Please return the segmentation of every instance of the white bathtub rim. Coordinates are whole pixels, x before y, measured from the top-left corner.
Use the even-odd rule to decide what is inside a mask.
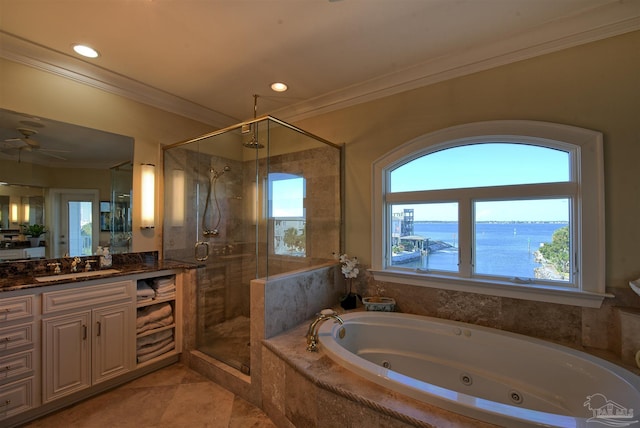
[[[319,328],[320,350],[328,354],[330,358],[357,374],[380,385],[405,394],[411,397],[447,410],[484,421],[502,425],[506,423],[513,427],[549,426],[566,427],[586,427],[589,419],[539,411],[487,400],[417,380],[380,366],[355,355],[344,348],[331,338],[337,336],[339,324],[325,323]],[[640,377],[621,367],[592,355],[565,346],[519,334],[461,322],[425,316],[392,312],[362,312],[358,311],[340,315],[345,322],[356,319],[387,317],[393,319],[416,319],[503,335],[519,340],[524,340],[560,351],[569,353],[580,358],[586,357],[623,378],[640,391]],[[424,400],[425,393],[429,396],[429,401]]]

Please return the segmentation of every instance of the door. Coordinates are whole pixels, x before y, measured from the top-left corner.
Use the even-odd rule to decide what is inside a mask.
[[[133,368],[135,352],[134,348],[135,342],[135,328],[132,324],[133,309],[131,304],[122,304],[93,310],[93,383],[95,384],[126,372]]]
[[[90,386],[90,337],[89,324],[91,315],[90,311],[85,311],[43,320],[43,338],[44,402],[48,402],[86,388]]]
[[[52,236],[52,244],[54,251],[53,257],[58,258],[66,256],[86,256],[94,254],[98,244],[99,234],[99,194],[97,190],[89,189],[52,189],[51,194],[54,204],[52,208],[57,234]]]

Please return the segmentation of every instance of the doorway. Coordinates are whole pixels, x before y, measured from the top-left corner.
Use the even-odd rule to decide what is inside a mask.
[[[51,189],[52,211],[53,216],[52,223],[56,225],[56,233],[51,235],[51,245],[53,249],[53,257],[58,258],[66,256],[74,257],[88,256],[94,254],[99,242],[99,190],[87,189]]]

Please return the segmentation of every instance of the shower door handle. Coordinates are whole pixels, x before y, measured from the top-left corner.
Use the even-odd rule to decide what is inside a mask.
[[[209,243],[205,241],[198,241],[195,245],[194,252],[194,256],[197,261],[205,261],[208,259],[209,255]],[[204,248],[204,255],[200,255],[201,252],[199,251],[203,246]]]

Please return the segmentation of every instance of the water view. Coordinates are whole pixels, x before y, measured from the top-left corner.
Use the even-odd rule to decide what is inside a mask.
[[[508,223],[478,222],[476,226],[475,236],[476,244],[475,273],[487,275],[500,275],[513,277],[534,278],[534,269],[540,268],[541,264],[537,262],[534,254],[540,247],[542,243],[551,243],[553,233],[568,224],[559,222],[542,222],[532,223],[524,222]],[[458,224],[454,222],[421,222],[415,221],[413,235],[429,239],[430,245],[437,240],[452,246],[428,253],[426,266],[422,266],[419,258],[401,264],[394,262],[394,265],[405,267],[425,267],[430,270],[457,271],[458,255]]]

